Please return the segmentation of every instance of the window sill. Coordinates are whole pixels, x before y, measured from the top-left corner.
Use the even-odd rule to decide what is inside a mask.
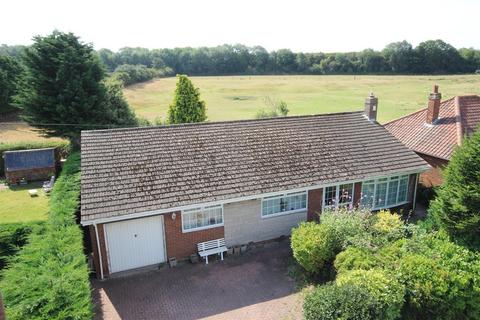
[[[215,228],[219,227],[224,226],[224,223],[220,223],[220,224],[211,225],[197,228],[188,229],[184,230],[182,226],[182,233],[187,233],[199,231]]]
[[[307,212],[307,210],[305,207],[304,209],[292,210],[278,213],[267,215],[265,215],[261,214],[261,218],[264,219],[274,218],[276,217],[293,214]]]
[[[325,204],[322,208],[322,212],[328,210],[332,211],[336,211],[340,209],[345,209],[350,210],[351,206],[353,206],[353,203],[351,202],[347,203],[343,203],[337,206],[335,205],[331,205],[325,206]]]
[[[372,210],[379,210],[388,209],[404,205],[410,203],[410,201],[406,201],[402,202],[395,204],[387,206],[375,207],[372,208]]]

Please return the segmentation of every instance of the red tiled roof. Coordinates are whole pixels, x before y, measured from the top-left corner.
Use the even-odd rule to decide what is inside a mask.
[[[427,108],[425,108],[401,118],[397,119],[385,124],[384,127],[389,131],[405,145],[411,149],[417,152],[448,160],[450,159],[456,146],[460,144],[463,136],[469,135],[477,128],[480,121],[480,96],[476,95],[469,95],[467,96],[457,96],[442,102],[440,106],[439,118],[431,125],[426,123]]]

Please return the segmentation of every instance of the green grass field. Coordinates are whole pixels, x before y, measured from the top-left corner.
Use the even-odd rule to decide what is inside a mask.
[[[48,205],[49,199],[42,190],[42,182],[37,183],[30,183],[25,186],[17,186],[7,187],[1,186],[0,191],[0,224],[8,223],[24,222],[46,220],[49,208]],[[28,192],[29,189],[38,189],[38,196],[31,197]]]
[[[314,114],[358,110],[362,110],[365,97],[372,91],[379,97],[379,121],[383,122],[394,119],[414,111],[425,106],[433,84],[438,84],[444,100],[452,96],[472,93],[480,95],[480,75],[456,75],[454,76],[235,76],[213,77],[191,77],[191,79],[200,90],[202,99],[206,101],[208,119],[212,121],[253,118],[258,110],[265,107],[265,98],[280,99],[287,102],[291,115]],[[124,90],[126,98],[137,114],[151,120],[157,117],[165,118],[168,106],[172,101],[176,78],[165,78],[130,86]]]

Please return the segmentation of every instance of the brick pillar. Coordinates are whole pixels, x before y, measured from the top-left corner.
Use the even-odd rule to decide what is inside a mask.
[[[322,188],[318,189],[310,190],[308,192],[308,200],[307,217],[307,221],[319,221],[319,216],[322,212],[323,190]]]
[[[362,182],[358,182],[354,184],[354,190],[353,201],[353,205],[354,207],[358,207],[360,203],[361,198],[361,194]]]
[[[99,242],[100,242],[100,247],[102,259],[103,275],[105,277],[109,275],[108,260],[105,242],[104,233],[104,229],[103,224],[97,225]],[[100,267],[99,256],[98,249],[97,240],[94,226],[90,224],[89,228],[93,257],[94,267],[97,278],[101,278]]]

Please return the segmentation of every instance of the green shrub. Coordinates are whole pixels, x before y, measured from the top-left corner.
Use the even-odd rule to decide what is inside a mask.
[[[91,319],[93,315],[88,270],[83,250],[83,244],[82,233],[75,221],[75,214],[79,207],[80,184],[80,155],[76,153],[70,156],[64,166],[62,173],[53,188],[51,198],[51,210],[43,234],[34,233],[30,236],[29,241],[13,259],[5,271],[1,286],[8,319]]]
[[[406,287],[406,298],[407,302],[406,313],[416,318],[467,319],[476,319],[480,313],[480,254],[473,252],[453,243],[440,233],[433,233],[411,238],[404,243],[405,253],[397,263],[399,267],[400,280]]]
[[[396,233],[403,228],[404,224],[399,214],[393,214],[385,210],[383,210],[374,215],[375,222],[371,228],[376,232],[381,234],[385,234]]]
[[[291,240],[291,245],[294,257],[301,266],[309,273],[315,273],[319,271],[319,269],[323,268],[326,262],[335,256],[335,246],[333,242],[334,235],[331,229],[324,227],[323,225],[312,222],[304,222],[296,228],[292,229]]]
[[[480,137],[480,131],[478,131],[469,138],[465,139],[462,145],[454,153],[443,175],[445,180],[442,185],[438,190],[436,198],[431,202],[429,214],[433,215],[434,219],[442,229],[446,230],[455,240],[468,245],[474,248],[480,248]]]
[[[367,289],[349,284],[339,286],[332,284],[322,286],[319,286],[306,296],[303,306],[303,312],[305,320],[335,320],[339,319],[346,320],[368,320],[381,319],[382,314],[379,309],[379,304]]]
[[[22,150],[36,149],[45,148],[58,148],[58,151],[61,157],[67,157],[70,151],[70,146],[68,141],[41,141],[39,142],[28,142],[6,143],[0,143],[0,159],[3,155],[3,152],[7,151]],[[0,162],[0,177],[3,177],[5,173],[4,168],[3,159]]]
[[[294,256],[298,263],[307,271],[312,274],[320,272],[325,266],[333,262],[334,258],[344,247],[348,239],[364,232],[364,216],[360,213],[338,211],[340,212],[324,212],[321,217],[321,220],[319,224],[312,222],[301,223],[299,227],[292,229],[291,244]]]
[[[371,269],[369,270],[354,270],[341,273],[337,277],[336,284],[340,286],[345,285],[350,285],[359,287],[365,289],[378,303],[378,311],[381,315],[380,319],[397,319],[400,317],[404,299],[405,289],[402,284],[399,283],[396,278],[391,276],[381,269]]]
[[[0,270],[6,266],[8,258],[16,254],[27,242],[28,237],[32,232],[36,228],[37,228],[43,224],[42,222],[31,222],[27,223],[22,223],[0,224]]]
[[[379,263],[376,258],[374,254],[370,250],[363,248],[350,247],[345,250],[339,253],[336,257],[334,262],[334,266],[338,273],[340,273],[351,270],[357,270],[359,269],[364,270],[368,270],[374,267],[377,267]]]

